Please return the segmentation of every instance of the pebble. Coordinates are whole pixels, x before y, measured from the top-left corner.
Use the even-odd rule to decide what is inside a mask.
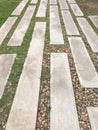
[[[92,90],[97,94],[98,94],[98,89],[96,88]]]

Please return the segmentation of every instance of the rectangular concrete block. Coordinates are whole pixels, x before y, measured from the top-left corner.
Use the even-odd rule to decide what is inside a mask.
[[[76,16],[84,16],[84,15],[80,8],[77,4],[70,4],[71,8],[75,15]]]
[[[36,6],[29,6],[26,11],[23,17],[17,27],[15,31],[12,36],[7,45],[10,46],[21,46],[21,45],[23,41],[23,39],[28,28],[31,21],[31,19],[34,13],[35,7]]]
[[[9,17],[5,22],[0,28],[0,45],[1,45],[3,41],[6,37],[9,32],[14,24],[17,18],[18,17]]]
[[[31,4],[37,4],[38,0],[31,0]]]
[[[63,36],[61,26],[59,15],[58,8],[57,6],[50,6],[50,44],[64,44]]]
[[[94,15],[88,17],[90,18],[90,19],[97,29],[98,29],[98,15],[92,16]]]
[[[26,57],[22,73],[20,77],[20,79],[17,87],[16,94],[14,98],[14,99],[10,113],[7,124],[6,129],[7,130],[34,130],[36,129],[36,125],[37,113],[39,96],[40,86],[40,82],[42,66],[43,55],[44,43],[45,35],[46,23],[42,22],[37,22],[35,26],[32,38],[30,45],[30,47],[28,51],[27,57]]]
[[[22,11],[26,5],[29,0],[22,0],[20,3],[12,13],[12,15],[20,15]]]
[[[73,3],[77,3],[76,2],[75,0],[67,0],[69,4]]]
[[[41,0],[40,5],[38,9],[38,11],[36,17],[45,17],[46,16],[46,12],[47,8],[48,0]]]
[[[93,52],[98,52],[98,37],[96,33],[95,33],[93,29],[90,25],[85,18],[77,18],[77,22],[78,20],[79,25],[81,28],[83,32],[86,37],[89,44]]]
[[[68,35],[79,35],[79,33],[78,28],[77,28],[73,19],[69,11],[61,10],[63,11],[61,11],[64,23],[67,34]]]
[[[51,105],[50,122],[50,130],[80,130],[79,125],[77,114],[76,106],[74,96],[73,88],[70,74],[70,70],[68,61],[67,54],[65,53],[52,53],[51,56],[51,76],[50,87],[51,91],[50,95],[51,101]]]
[[[77,37],[70,37],[69,39],[68,37],[71,49],[75,64],[78,76],[80,83],[83,88],[98,88],[98,76],[97,71],[96,71],[92,61],[91,60],[91,59],[88,53],[84,44],[84,43],[81,38]]]
[[[12,68],[12,66],[16,57],[16,54],[3,54],[5,55],[0,55],[0,98],[1,100],[6,84],[8,79]]]
[[[68,9],[69,9],[68,5],[66,0],[59,0],[60,8],[61,10]]]
[[[57,0],[50,0],[50,5],[57,5]]]
[[[89,117],[92,130],[98,130],[98,107],[87,107],[87,109]]]

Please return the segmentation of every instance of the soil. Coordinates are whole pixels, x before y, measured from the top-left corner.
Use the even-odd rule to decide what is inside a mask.
[[[95,9],[98,9],[98,2],[85,2],[78,4],[81,6],[92,8]]]

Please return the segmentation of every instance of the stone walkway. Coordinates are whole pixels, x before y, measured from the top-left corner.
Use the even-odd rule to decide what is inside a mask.
[[[78,5],[75,0],[35,0],[22,0],[15,10],[13,11],[11,15],[0,28],[0,45],[3,45],[5,40],[10,32],[13,31],[9,40],[6,45],[6,47],[15,48],[15,47],[19,48],[24,45],[24,40],[29,29],[33,30],[32,31],[30,43],[25,43],[29,45],[27,55],[24,61],[22,72],[19,79],[11,108],[8,117],[5,130],[98,130],[98,94],[93,90],[98,90],[98,73],[96,67],[97,67],[93,60],[92,56],[93,54],[98,61],[98,36],[91,25],[89,21],[90,20],[94,25],[96,29],[98,29],[98,25],[96,21],[98,21],[98,16],[89,16],[89,19],[85,18],[83,13]],[[17,53],[11,51],[11,54],[4,54],[0,55],[0,98],[2,99],[5,94],[5,89],[11,72],[16,59],[18,58]],[[96,103],[91,106],[91,101]],[[33,23],[34,27],[30,25]]]

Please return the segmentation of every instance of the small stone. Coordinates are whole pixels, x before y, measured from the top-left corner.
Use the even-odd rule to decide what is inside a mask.
[[[98,88],[94,88],[93,90],[97,95],[98,93]]]

